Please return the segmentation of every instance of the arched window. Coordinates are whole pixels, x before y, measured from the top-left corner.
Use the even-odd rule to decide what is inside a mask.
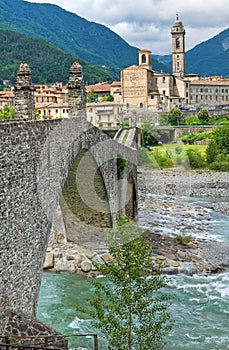
[[[146,55],[144,53],[142,56],[142,64],[145,64],[146,62]]]
[[[176,49],[179,49],[180,47],[180,43],[179,38],[176,38]]]
[[[140,103],[140,108],[143,108],[143,103]]]

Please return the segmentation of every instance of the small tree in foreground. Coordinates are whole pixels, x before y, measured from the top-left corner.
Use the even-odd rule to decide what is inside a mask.
[[[159,274],[152,275],[152,247],[148,239],[140,234],[133,224],[125,224],[112,231],[108,238],[111,245],[110,250],[113,258],[106,264],[98,265],[99,271],[107,278],[103,279],[94,279],[89,282],[93,284],[96,293],[89,300],[91,311],[85,311],[94,319],[93,325],[101,331],[107,342],[109,350],[113,349],[120,350],[158,350],[163,348],[164,344],[164,337],[171,328],[170,314],[168,311],[169,301],[170,297],[159,290],[167,286],[167,278]]]

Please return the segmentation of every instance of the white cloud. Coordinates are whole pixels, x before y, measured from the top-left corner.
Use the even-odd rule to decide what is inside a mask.
[[[32,2],[49,3],[56,4],[69,11],[73,12],[82,17],[88,20],[103,24],[107,26],[118,34],[130,44],[137,47],[149,49],[155,54],[169,54],[171,50],[171,39],[170,30],[175,20],[176,11],[178,12],[181,19],[186,30],[186,48],[187,50],[204,41],[218,34],[223,30],[228,28],[229,11],[228,0],[191,0],[187,1],[181,0],[173,1],[175,0],[146,0],[142,1],[136,0],[114,0],[109,2],[105,0],[82,0],[78,1],[68,0],[28,0]]]

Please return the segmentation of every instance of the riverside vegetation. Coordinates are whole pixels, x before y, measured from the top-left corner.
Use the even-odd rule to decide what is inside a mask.
[[[143,133],[142,142],[143,146],[139,153],[139,165],[148,168],[170,168],[176,166],[184,166],[185,168],[198,169],[202,168],[207,169],[221,171],[229,171],[229,115],[211,117],[208,111],[203,108],[196,115],[190,116],[184,119],[181,111],[177,108],[173,108],[169,113],[161,115],[160,120],[160,125],[216,125],[217,127],[213,130],[205,132],[201,131],[193,133],[185,133],[175,140],[173,144],[166,144],[158,146],[158,142],[162,136],[159,132],[155,131],[151,121],[147,120],[143,122],[142,129]]]

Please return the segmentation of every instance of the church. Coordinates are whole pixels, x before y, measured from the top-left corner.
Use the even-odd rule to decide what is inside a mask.
[[[205,77],[201,78],[199,74],[186,74],[185,69],[185,29],[177,14],[176,20],[171,30],[172,42],[172,74],[154,71],[152,66],[151,51],[143,49],[139,51],[139,61],[138,65],[133,65],[126,68],[121,71],[121,81],[119,102],[123,103],[129,108],[142,108],[146,110],[159,111],[169,111],[171,108],[176,107],[187,109],[194,109],[200,107],[213,108],[217,106],[225,106],[229,105],[229,79],[225,79],[217,77]]]

